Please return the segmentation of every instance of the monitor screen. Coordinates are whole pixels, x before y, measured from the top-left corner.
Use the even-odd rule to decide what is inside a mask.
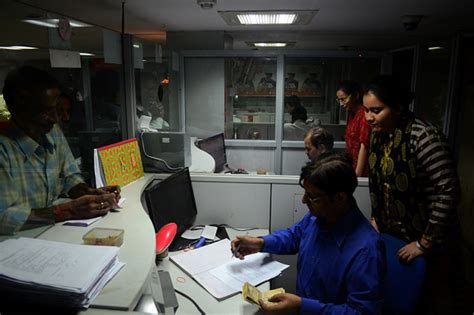
[[[197,213],[196,205],[192,186],[188,168],[184,168],[183,170],[179,171],[160,181],[158,180],[153,181],[145,190],[145,198],[149,215],[154,226],[156,233],[164,225],[171,222],[175,222],[178,227],[177,236],[181,235],[187,229],[192,226],[195,220]]]
[[[214,158],[215,162],[215,173],[218,173],[224,170],[225,165],[226,167],[227,161],[225,147],[224,135],[225,134],[221,133],[202,140],[197,141],[197,146],[208,153]]]

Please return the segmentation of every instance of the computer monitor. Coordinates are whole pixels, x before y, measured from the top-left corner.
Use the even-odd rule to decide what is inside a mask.
[[[178,227],[177,236],[181,235],[184,231],[193,225],[197,214],[197,210],[192,186],[188,168],[185,168],[173,174],[162,180],[154,180],[145,190],[145,197],[148,213],[154,226],[156,232],[167,223],[175,222]]]
[[[225,134],[221,133],[202,140],[200,140],[196,143],[198,147],[208,153],[214,158],[215,162],[215,173],[218,173],[224,170],[224,168],[227,164],[226,152],[225,147],[224,135]]]
[[[164,172],[173,172],[180,168],[191,164],[190,149],[190,139],[185,133],[177,132],[140,132],[138,136],[142,156],[142,160],[145,172],[163,173]]]

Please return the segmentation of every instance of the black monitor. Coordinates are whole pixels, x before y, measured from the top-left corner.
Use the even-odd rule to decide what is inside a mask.
[[[162,180],[154,180],[145,190],[145,198],[149,215],[154,226],[156,232],[167,223],[174,222],[177,224],[178,228],[176,239],[187,229],[193,225],[197,214],[197,210],[192,186],[188,168],[185,168],[173,174]]]
[[[214,158],[215,162],[215,173],[218,173],[224,170],[224,168],[227,164],[227,161],[225,147],[224,135],[225,134],[221,133],[202,140],[200,140],[196,143],[198,147],[208,153]]]

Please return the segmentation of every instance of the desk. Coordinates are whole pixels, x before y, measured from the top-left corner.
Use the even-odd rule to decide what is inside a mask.
[[[259,307],[242,300],[241,294],[238,294],[224,300],[218,301],[188,275],[166,257],[158,266],[158,270],[164,270],[169,272],[175,289],[180,291],[189,296],[203,309],[206,314],[254,314],[258,312]],[[177,293],[179,305],[176,314],[197,314],[199,313],[195,306],[187,299]],[[249,230],[249,235],[258,236],[268,235],[268,229]],[[238,231],[231,229],[227,229],[230,238],[233,239],[238,235],[245,235],[246,231]],[[271,289],[268,281],[259,286],[260,290],[265,291]],[[185,280],[183,284],[176,281],[177,277],[181,277]],[[172,255],[177,253],[169,253]]]
[[[155,261],[155,234],[153,226],[142,206],[140,199],[142,191],[152,176],[147,176],[123,187],[121,195],[127,199],[119,213],[110,213],[89,227],[79,227],[65,226],[60,223],[56,224],[42,233],[36,238],[47,240],[64,242],[74,244],[82,244],[82,236],[91,229],[97,227],[120,228],[125,230],[124,241],[120,249],[118,257],[125,265],[105,287],[88,310],[80,313],[88,314],[103,314],[107,312],[98,312],[97,308],[128,311],[133,310],[142,294]],[[17,236],[31,236],[31,231],[23,231]]]

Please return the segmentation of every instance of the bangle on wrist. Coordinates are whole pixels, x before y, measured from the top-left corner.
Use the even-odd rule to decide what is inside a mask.
[[[70,216],[69,211],[69,207],[67,207],[63,205],[55,205],[54,207],[54,211],[55,221],[57,222],[67,220]]]
[[[425,247],[418,241],[416,241],[416,245],[418,249],[419,249],[424,253],[426,253],[428,250],[429,249]]]

